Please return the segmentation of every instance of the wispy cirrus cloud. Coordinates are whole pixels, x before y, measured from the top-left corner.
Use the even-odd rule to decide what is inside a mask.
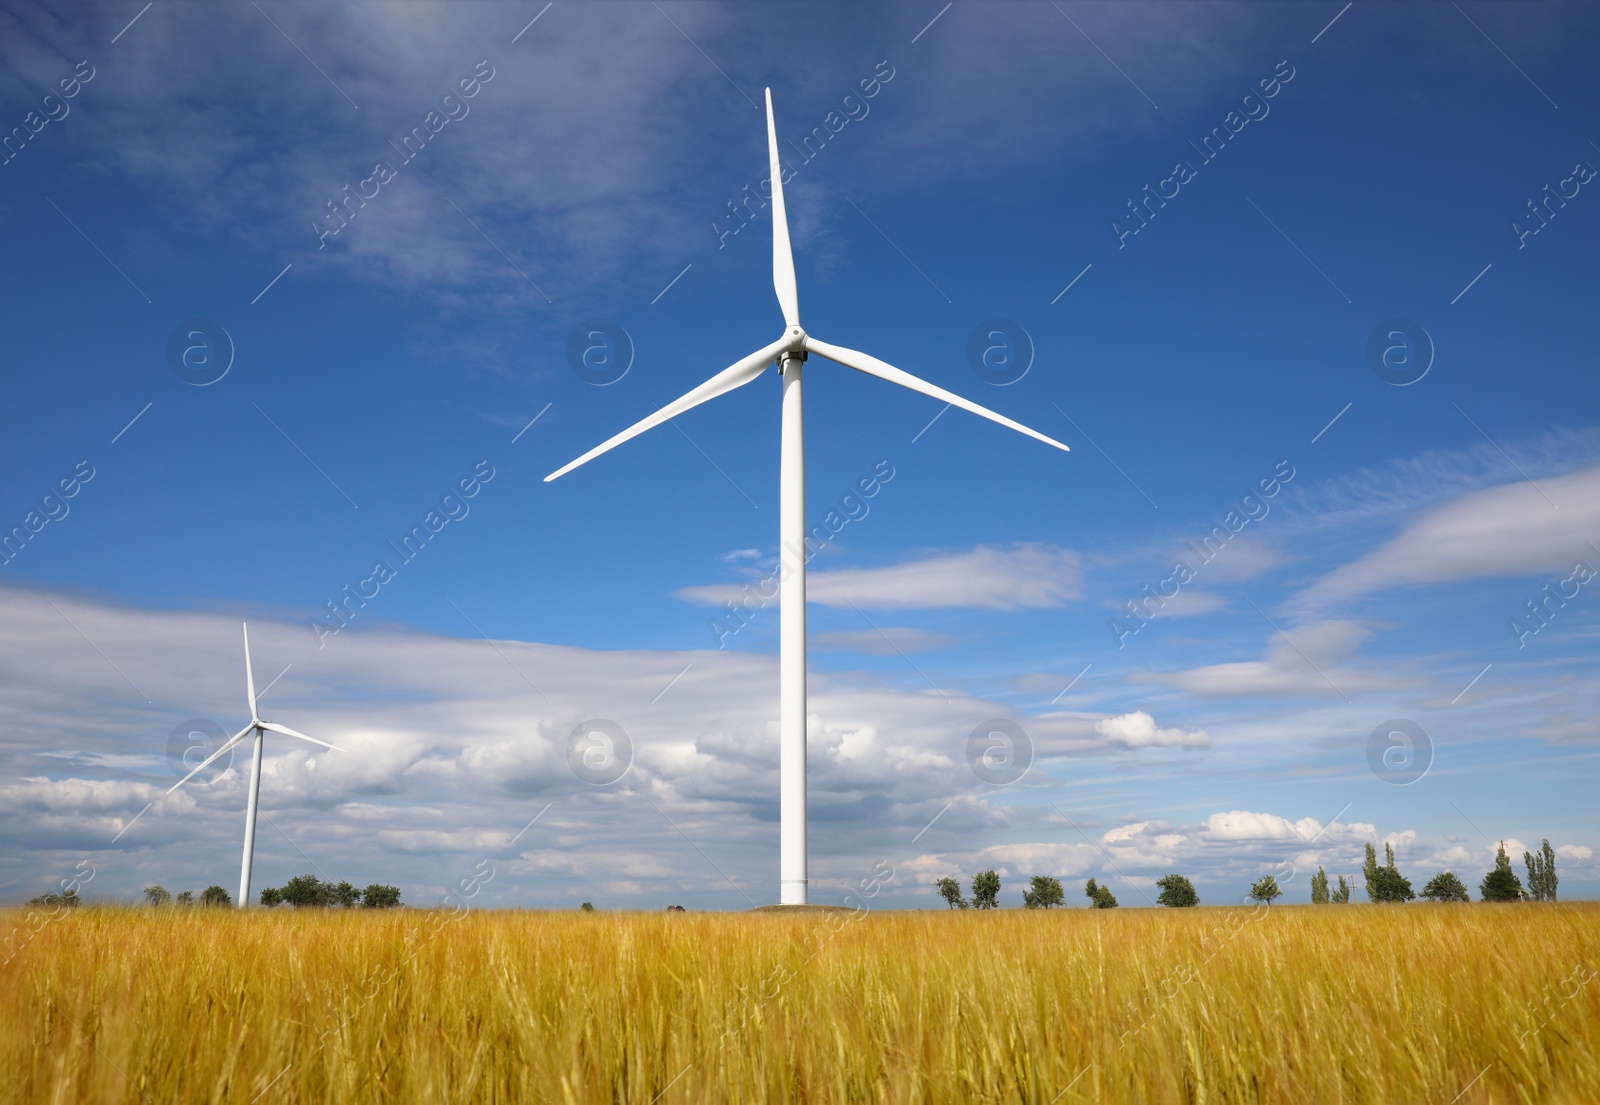
[[[373,5],[264,5],[226,4],[150,11],[117,44],[113,66],[104,45],[128,19],[126,9],[106,3],[60,13],[0,12],[0,84],[30,98],[82,56],[107,62],[67,126],[91,139],[90,172],[121,171],[150,187],[155,217],[187,230],[199,224],[251,249],[275,251],[304,271],[318,265],[364,283],[430,293],[461,306],[486,301],[535,313],[549,305],[507,261],[515,262],[560,303],[624,279],[647,297],[686,262],[718,253],[713,221],[745,183],[765,175],[765,149],[756,102],[764,82],[779,84],[779,122],[796,137],[817,125],[882,57],[900,73],[871,104],[876,174],[919,187],[932,175],[982,174],[986,151],[1009,158],[1088,135],[1110,136],[1157,125],[1142,100],[1064,118],[1056,104],[1126,87],[1113,69],[1059,65],[1059,50],[1093,50],[1053,9],[1014,8],[1046,33],[1019,35],[1002,21],[956,12],[907,53],[906,13],[862,11],[849,19],[863,49],[841,54],[832,28],[803,9],[705,5],[675,8],[670,19],[650,5],[556,5],[529,28],[526,13],[497,6],[397,3]],[[1170,86],[1189,96],[1221,84],[1243,38],[1267,34],[1250,15],[1148,17],[1112,8],[1085,16],[1093,34],[1151,54]],[[393,149],[481,59],[495,67],[495,77],[412,165]],[[320,248],[313,222],[382,159],[399,168],[399,176]],[[796,242],[822,246],[849,209],[810,219],[808,191],[793,196]],[[776,35],[819,62],[800,72],[780,72],[760,44]],[[992,126],[1002,108],[1027,139]],[[1013,60],[1005,67],[976,64],[1003,49]],[[946,152],[959,139],[976,157],[951,159]]]
[[[1521,575],[1570,569],[1577,559],[1596,556],[1585,543],[1600,542],[1600,467],[1591,467],[1566,475],[1513,482],[1468,493],[1431,510],[1376,549],[1323,575],[1291,600],[1292,607],[1312,607],[1396,587],[1450,582],[1474,578]]]
[[[876,655],[932,651],[949,647],[956,639],[948,635],[911,627],[884,626],[874,630],[825,632],[812,634],[809,639],[809,647],[826,651],[858,652]]]
[[[1082,596],[1082,569],[1077,553],[1048,544],[1021,543],[1007,546],[978,546],[965,552],[939,554],[879,567],[810,571],[807,577],[807,601],[830,606],[887,609],[975,608],[1008,611],[1059,606]],[[674,592],[679,598],[704,605],[718,605],[739,598],[744,585],[719,584],[684,588]]]
[[[1134,677],[1143,682],[1174,687],[1207,698],[1266,696],[1343,697],[1361,692],[1395,690],[1417,685],[1414,679],[1353,667],[1347,663],[1371,630],[1358,622],[1334,620],[1310,624],[1272,634],[1262,659],[1215,664],[1174,672],[1140,672]]]

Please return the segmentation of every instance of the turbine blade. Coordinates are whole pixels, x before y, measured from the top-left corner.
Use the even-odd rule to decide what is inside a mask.
[[[805,340],[806,348],[826,358],[864,373],[930,396],[1000,424],[1064,451],[1070,451],[1066,445],[1013,420],[916,377],[865,353],[823,342],[808,335]]]
[[[234,747],[257,726],[252,722],[222,746],[181,780],[170,788],[166,793],[171,794],[201,771]]]
[[[769,87],[766,91],[766,105],[772,197],[773,251],[773,277],[775,289],[786,324],[790,328],[799,326],[799,315],[796,280],[783,193],[771,92]]]
[[[344,752],[347,750],[309,736],[277,723],[269,722],[260,722],[261,728],[287,736],[294,737],[332,750]]]
[[[544,482],[552,481],[616,446],[687,410],[750,382],[759,376],[790,343],[790,339],[785,337],[735,363],[670,404],[612,437],[570,463],[545,477]]]
[[[246,665],[248,703],[252,720],[258,719],[257,701],[249,652],[247,623],[242,623],[244,631],[244,646]]]

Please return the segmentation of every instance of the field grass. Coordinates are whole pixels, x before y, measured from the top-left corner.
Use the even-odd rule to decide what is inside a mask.
[[[0,911],[0,930],[15,940],[0,971],[0,1102],[765,1102],[1224,1102],[1363,1103],[1600,1102],[1600,905],[1479,905],[962,913],[702,914],[318,912],[84,908],[29,929],[23,911]]]

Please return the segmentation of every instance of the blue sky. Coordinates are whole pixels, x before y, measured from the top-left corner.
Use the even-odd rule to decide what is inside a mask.
[[[776,608],[719,641],[718,604],[776,562],[778,397],[775,373],[548,485],[541,477],[780,333],[765,207],[730,212],[766,174],[761,90],[770,84],[794,177],[786,187],[806,329],[863,350],[1069,443],[1070,455],[819,359],[808,368],[808,516],[817,521],[873,471],[893,473],[811,564],[812,900],[833,901],[885,861],[897,871],[881,901],[929,907],[932,878],[998,867],[1011,905],[1029,874],[1101,879],[1136,906],[1168,870],[1193,875],[1205,901],[1232,901],[1269,870],[1301,901],[1314,868],[1356,872],[1363,840],[1390,840],[1415,884],[1448,867],[1475,887],[1498,841],[1556,844],[1565,896],[1595,895],[1596,599],[1578,564],[1600,572],[1600,452],[1592,313],[1600,159],[1595,14],[1582,4],[906,4],[872,10],[809,4],[189,4],[160,0],[56,13],[21,4],[0,11],[0,125],[20,128],[0,166],[0,291],[7,306],[0,526],[33,532],[0,568],[0,898],[20,900],[92,863],[91,898],[236,882],[245,761],[171,798],[173,737],[192,719],[244,725],[239,621],[249,619],[263,699],[263,714],[349,748],[342,756],[269,743],[256,886],[303,872],[394,883],[425,905],[485,861],[496,871],[471,904],[741,909],[776,897]],[[596,717],[616,722],[634,747],[627,774],[599,787],[568,766],[568,734]],[[594,319],[628,335],[630,369],[602,386],[573,371],[568,340]],[[999,786],[969,764],[969,737],[996,718],[1026,733],[1028,772]],[[995,319],[1028,336],[1031,367],[1003,386],[975,370],[967,347]],[[1370,737],[1400,719],[1421,727],[1425,775],[1369,763]],[[234,350],[225,376],[173,369],[196,319]],[[395,573],[337,634],[324,610],[384,559]],[[409,564],[388,548],[432,511],[453,515]],[[1236,529],[1205,564],[1190,545]]]

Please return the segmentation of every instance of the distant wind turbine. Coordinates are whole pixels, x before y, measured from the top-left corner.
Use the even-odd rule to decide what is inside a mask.
[[[780,586],[780,903],[807,904],[806,750],[806,631],[804,465],[801,369],[810,351],[839,364],[946,402],[1067,452],[1068,446],[862,352],[826,343],[807,334],[800,326],[796,282],[784,200],[770,87],[765,91],[772,204],[774,288],[788,329],[780,339],[740,360],[665,407],[624,430],[545,478],[550,482],[616,446],[692,408],[749,383],[775,363],[782,377],[780,496],[780,557],[793,552],[799,559]]]
[[[255,735],[248,801],[240,886],[237,904],[240,908],[248,907],[265,732],[270,731],[338,751],[342,749],[277,723],[262,720],[259,716],[248,642],[248,627],[244,624],[244,647],[246,666],[247,696],[252,722],[166,792],[171,794],[250,735]]]

